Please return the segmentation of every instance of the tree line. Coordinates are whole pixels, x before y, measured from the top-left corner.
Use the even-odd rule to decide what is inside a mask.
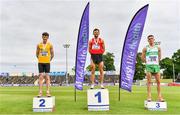
[[[179,48],[176,52],[175,51],[171,57],[166,57],[160,60],[159,65],[160,63],[160,67],[163,73],[162,72],[163,78],[168,79],[172,78],[173,76],[173,64],[174,66],[175,75],[176,77],[179,73],[180,75],[180,50]],[[136,68],[134,78],[134,80],[140,80],[144,78],[145,78],[145,65],[142,61],[141,58],[141,54],[143,53],[139,52],[137,55],[136,62]],[[114,64],[114,57],[115,57],[113,53],[107,52],[107,53],[103,55],[104,67],[104,71],[114,71],[116,70]],[[90,65],[86,67],[86,70],[88,71],[92,70],[91,69]],[[96,64],[96,71],[98,71],[98,67]]]

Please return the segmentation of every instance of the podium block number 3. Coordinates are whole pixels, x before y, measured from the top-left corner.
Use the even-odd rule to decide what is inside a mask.
[[[160,103],[156,103],[156,108],[160,108]]]
[[[45,107],[45,99],[41,99],[39,100],[40,104],[39,107]]]
[[[97,92],[95,95],[95,97],[98,97],[98,103],[101,103],[101,92]]]

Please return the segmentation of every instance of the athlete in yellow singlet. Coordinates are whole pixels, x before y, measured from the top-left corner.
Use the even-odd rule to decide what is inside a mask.
[[[43,80],[45,75],[46,87],[47,87],[46,96],[49,97],[51,96],[50,91],[50,78],[49,74],[50,70],[50,62],[53,58],[54,57],[54,53],[52,44],[48,41],[49,35],[47,32],[44,32],[42,35],[42,37],[43,41],[37,45],[36,56],[38,58],[38,62],[39,76],[39,92],[38,97],[41,97],[42,95]]]

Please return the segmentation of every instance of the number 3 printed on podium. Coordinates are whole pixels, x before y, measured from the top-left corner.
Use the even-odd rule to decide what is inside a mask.
[[[160,108],[160,103],[156,103],[156,108]]]

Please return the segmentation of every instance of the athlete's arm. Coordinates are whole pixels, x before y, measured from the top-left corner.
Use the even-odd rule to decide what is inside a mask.
[[[36,55],[37,59],[39,55],[39,46],[37,44]]]
[[[54,56],[54,52],[52,44],[50,50],[51,55],[51,59],[49,60],[52,60]]]
[[[162,48],[158,47],[158,52],[159,62],[161,59],[161,49]]]
[[[143,62],[146,62],[145,56],[146,50],[146,48],[143,48],[141,58]]]

